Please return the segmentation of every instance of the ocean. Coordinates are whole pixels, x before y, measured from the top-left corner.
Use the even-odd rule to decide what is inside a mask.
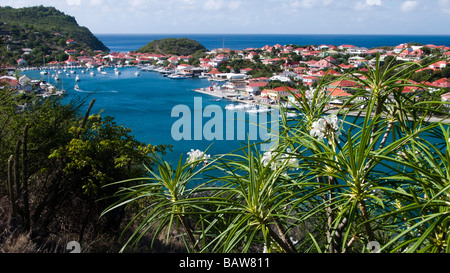
[[[294,34],[290,35],[284,34],[95,34],[111,51],[120,52],[134,51],[144,46],[151,41],[166,38],[188,38],[196,40],[205,46],[209,50],[217,48],[229,48],[235,50],[242,50],[248,48],[260,48],[266,45],[273,45],[278,44],[285,45],[289,44],[304,45],[336,45],[349,44],[361,47],[373,48],[383,46],[396,46],[403,43],[409,43],[430,44],[450,46],[450,35],[338,35],[330,34],[326,35],[300,34]]]
[[[171,112],[178,107],[190,110],[191,120],[196,115],[196,111],[203,111],[207,107],[224,109],[230,102],[225,99],[220,99],[191,91],[196,88],[208,87],[212,84],[204,79],[181,79],[175,80],[164,77],[160,73],[140,71],[140,76],[135,75],[137,68],[120,68],[121,74],[116,76],[112,68],[106,69],[107,75],[102,75],[95,70],[96,76],[92,76],[88,73],[82,74],[80,69],[76,71],[80,78],[80,82],[75,82],[75,75],[70,75],[61,74],[60,82],[67,91],[67,96],[63,99],[68,101],[79,98],[97,99],[91,113],[100,113],[114,117],[117,123],[132,129],[132,134],[140,141],[156,145],[160,144],[173,145],[173,152],[167,154],[165,160],[176,163],[181,155],[185,155],[192,149],[198,149],[203,151],[209,147],[208,154],[215,155],[228,153],[246,144],[245,140],[239,141],[237,121],[233,138],[216,139],[210,140],[201,133],[207,123],[215,118],[215,114],[208,115],[203,113],[206,118],[202,118],[200,124],[193,122],[191,130],[200,132],[201,138],[194,140],[195,132],[191,132],[191,140],[177,140],[172,131],[175,123],[181,119],[181,114],[177,116]],[[225,47],[237,50],[252,47],[261,47],[265,45],[286,44],[352,44],[356,46],[373,47],[385,45],[393,46],[401,43],[414,41],[425,44],[450,45],[450,36],[393,36],[371,35],[172,35],[122,35],[109,35],[96,35],[111,51],[124,52],[135,50],[152,40],[168,37],[185,37],[195,39],[210,49]],[[53,81],[46,76],[40,75],[38,71],[29,71],[25,73],[35,79]],[[223,116],[218,118],[223,119],[224,123],[235,118],[226,116],[224,110]],[[195,101],[202,103],[202,109],[195,111]],[[251,114],[245,114],[245,121],[251,121]],[[250,125],[246,124],[245,135],[250,129]],[[76,91],[74,85],[79,85],[80,90]],[[226,131],[231,129],[227,126],[222,130]],[[219,128],[211,128],[211,132]],[[263,135],[259,133],[258,140]]]

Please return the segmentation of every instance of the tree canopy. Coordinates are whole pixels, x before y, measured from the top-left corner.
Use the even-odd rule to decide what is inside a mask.
[[[179,55],[191,55],[195,53],[200,50],[207,50],[204,46],[198,42],[194,40],[186,38],[167,38],[165,39],[155,40],[149,43],[143,47],[137,50],[137,52],[146,53],[168,54]]]

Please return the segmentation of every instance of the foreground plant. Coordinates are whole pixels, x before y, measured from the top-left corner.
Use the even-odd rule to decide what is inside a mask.
[[[192,150],[188,155],[187,159],[184,163],[181,156],[175,169],[167,162],[157,157],[153,157],[152,163],[156,164],[157,172],[147,168],[150,177],[136,178],[109,184],[106,187],[115,186],[120,186],[122,189],[113,196],[120,199],[105,210],[102,215],[106,214],[121,207],[138,207],[138,212],[125,228],[124,232],[133,227],[133,224],[137,224],[137,228],[133,232],[124,245],[121,251],[124,251],[127,246],[136,244],[150,230],[154,231],[152,245],[159,234],[166,232],[166,239],[168,242],[174,229],[184,238],[186,238],[186,246],[198,252],[199,248],[194,237],[194,231],[187,217],[191,209],[198,205],[194,202],[187,202],[192,196],[192,190],[199,175],[207,169],[206,159],[211,157],[198,150]],[[205,164],[200,168],[199,166]]]
[[[132,237],[138,239],[153,225],[158,233],[176,223],[183,227],[183,234],[190,242],[188,249],[201,252],[327,252],[331,253],[368,252],[367,246],[377,242],[383,252],[450,252],[449,216],[450,194],[450,146],[448,125],[427,122],[431,114],[448,117],[441,101],[433,100],[444,91],[428,96],[421,95],[430,91],[426,85],[410,82],[412,75],[424,66],[415,62],[395,63],[391,61],[382,66],[378,55],[374,67],[368,67],[368,71],[344,75],[340,80],[352,80],[355,84],[353,94],[340,109],[330,109],[331,98],[326,79],[322,80],[316,89],[302,91],[295,104],[301,114],[294,118],[289,118],[285,111],[281,112],[280,142],[269,151],[261,152],[254,145],[248,144],[239,150],[204,164],[210,158],[199,151],[191,151],[185,164],[181,160],[174,171],[167,163],[159,162],[159,175],[150,171],[151,177],[131,180],[138,183],[117,193],[124,198],[108,210],[138,201],[144,205],[134,220],[143,219]],[[208,177],[197,187],[187,187],[206,167],[220,172],[214,177]],[[204,166],[195,172],[203,162]],[[404,92],[412,89],[416,92]]]

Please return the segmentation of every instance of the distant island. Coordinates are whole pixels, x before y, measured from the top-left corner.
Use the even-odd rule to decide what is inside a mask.
[[[2,58],[0,62],[11,64],[20,58],[25,59],[29,65],[42,65],[44,55],[47,60],[65,61],[69,55],[77,54],[83,51],[92,55],[97,51],[110,51],[87,27],[79,26],[74,17],[67,15],[53,7],[36,6],[24,8],[0,7],[0,30],[1,44],[6,45],[7,51],[5,54],[1,54]]]
[[[185,38],[168,38],[166,39],[156,40],[149,43],[143,47],[137,50],[137,52],[142,53],[150,53],[161,54],[168,55],[166,54],[179,55],[177,56],[183,55],[188,56],[186,55],[191,55],[199,51],[206,51],[205,47],[197,41],[191,39]]]

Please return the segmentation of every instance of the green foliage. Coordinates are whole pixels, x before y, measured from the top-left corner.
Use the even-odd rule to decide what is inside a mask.
[[[129,129],[117,124],[112,117],[86,114],[86,123],[80,114],[85,105],[84,101],[74,100],[69,103],[62,103],[61,98],[53,97],[44,99],[31,96],[17,96],[6,87],[0,91],[0,164],[0,191],[3,196],[9,196],[16,206],[14,212],[20,217],[18,222],[12,227],[25,228],[34,234],[32,240],[40,236],[43,240],[52,234],[60,239],[62,230],[77,235],[80,241],[88,230],[92,229],[99,233],[117,229],[124,212],[117,211],[100,221],[99,214],[109,205],[99,199],[111,195],[117,188],[103,189],[104,184],[131,177],[144,175],[146,171],[141,164],[146,164],[151,167],[150,157],[159,153],[164,154],[167,146],[154,146],[139,142],[134,137]],[[11,189],[11,180],[16,185]]]
[[[66,164],[63,170],[68,177],[81,177],[84,182],[82,186],[85,193],[89,194],[98,195],[98,191],[104,184],[145,174],[142,164],[149,164],[149,154],[164,152],[165,146],[154,146],[138,142],[131,134],[131,130],[118,125],[114,122],[112,117],[105,117],[103,118],[99,115],[90,115],[85,128],[79,128],[79,126],[73,126],[68,130],[73,137],[66,146],[60,147],[53,152],[49,157],[51,159],[57,159],[64,160]]]
[[[167,223],[156,227],[159,232],[166,226],[168,234],[175,231],[168,223],[174,223],[177,216],[183,217],[184,228],[175,233],[189,239],[190,250],[204,252],[318,252],[323,253],[370,252],[366,245],[375,241],[381,245],[380,252],[450,252],[450,215],[449,211],[450,193],[449,165],[450,159],[450,129],[444,119],[428,123],[428,117],[439,115],[448,118],[442,109],[443,102],[435,100],[442,92],[424,97],[425,86],[410,83],[412,74],[424,67],[414,62],[396,62],[391,59],[382,65],[377,55],[375,67],[363,72],[345,74],[342,78],[356,82],[360,89],[336,112],[332,114],[327,106],[332,99],[325,89],[327,80],[319,83],[316,89],[301,91],[302,96],[297,98],[297,106],[302,115],[291,119],[283,109],[279,144],[263,154],[254,145],[248,145],[228,155],[218,155],[209,165],[185,176],[181,174],[190,169],[190,160],[183,164],[181,159],[175,170],[165,162],[160,164],[160,176],[152,172],[150,177],[139,178],[133,181],[142,181],[136,188],[127,186],[128,181],[119,182],[124,188],[114,196],[123,198],[104,212],[110,213],[123,206],[140,203],[139,219],[144,219],[139,229],[139,235],[144,234],[151,223]],[[223,174],[218,177],[205,176],[207,168],[216,168]],[[202,184],[194,183],[194,175],[207,180]],[[418,88],[416,93],[403,93],[405,88]],[[139,240],[135,233],[134,239]]]
[[[186,56],[191,55],[199,51],[206,50],[206,48],[197,41],[186,38],[168,38],[166,39],[156,40],[149,43],[143,47],[137,50],[136,52],[147,53],[167,54],[171,54],[180,56],[182,55]]]
[[[63,52],[67,46],[65,41],[70,38],[76,40],[78,44],[75,48],[80,50],[93,51],[95,50],[108,51],[110,50],[96,37],[87,28],[79,26],[74,17],[65,14],[52,7],[37,6],[35,7],[20,8],[16,9],[9,7],[0,7],[0,18],[6,24],[0,25],[0,30],[9,31],[13,40],[21,43],[19,47],[12,49],[22,54],[21,49],[25,47],[33,49],[32,55],[28,56],[31,60],[30,65],[42,65],[43,60],[43,56],[52,54],[54,52]],[[13,64],[17,60],[16,55],[14,59],[8,59],[8,64]],[[63,36],[56,36],[55,33],[58,33]]]

